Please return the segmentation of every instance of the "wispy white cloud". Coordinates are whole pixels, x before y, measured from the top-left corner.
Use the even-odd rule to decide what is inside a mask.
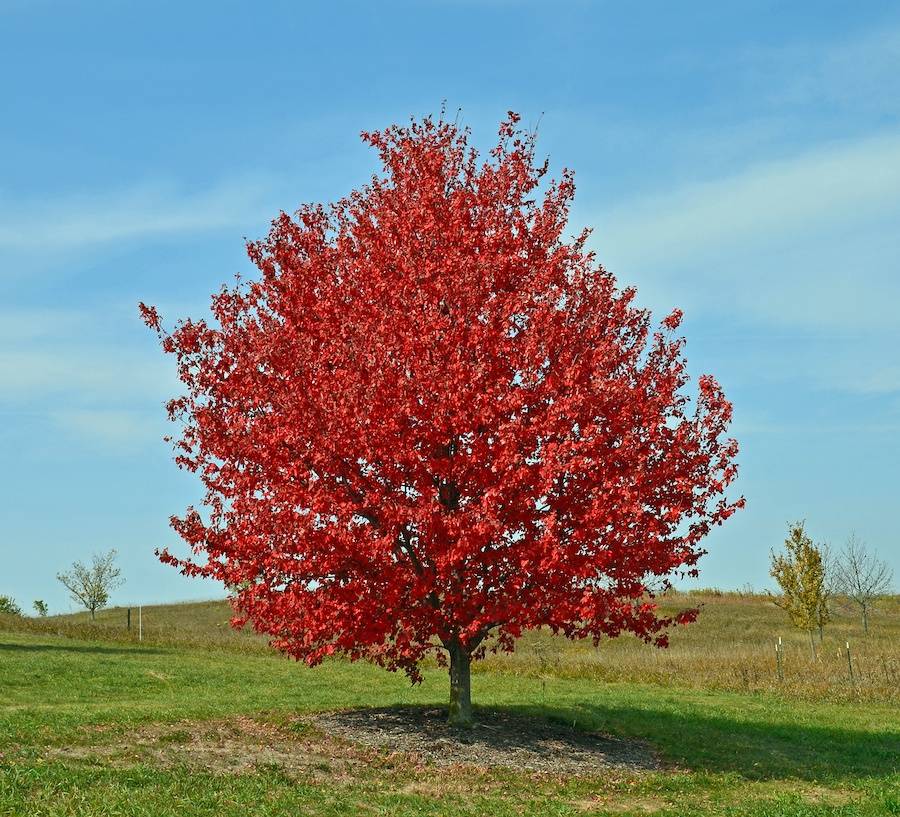
[[[164,400],[180,391],[173,367],[149,339],[147,344],[110,343],[102,331],[115,331],[120,323],[130,325],[137,333],[141,327],[135,313],[130,318],[118,308],[98,307],[94,310],[58,309],[0,309],[0,411],[7,417],[29,417],[42,426],[46,435],[109,451],[132,452],[141,446],[158,441],[166,431]]]
[[[162,412],[158,411],[154,413],[146,410],[126,409],[68,409],[49,412],[47,416],[59,429],[71,436],[77,437],[90,445],[120,451],[128,451],[152,441],[159,441],[163,435]]]
[[[46,348],[23,347],[0,351],[0,380],[3,384],[0,402],[7,405],[23,405],[48,400],[57,395],[67,395],[78,403],[132,400],[136,397],[149,397],[163,393],[165,388],[173,385],[174,376],[160,354],[155,357],[137,350],[120,349],[114,350],[107,347],[91,345],[71,346],[63,340],[56,345]]]
[[[698,317],[712,314],[758,325],[773,325],[829,332],[868,331],[900,332],[900,312],[895,308],[900,296],[900,235],[894,226],[900,222],[900,134],[891,134],[816,148],[790,159],[759,163],[739,173],[703,183],[689,184],[625,203],[595,217],[596,231],[593,239],[600,258],[623,282],[637,284],[644,303],[664,311],[676,303]]]
[[[257,222],[271,211],[265,205],[274,185],[264,177],[247,177],[220,183],[202,190],[187,190],[174,184],[146,183],[112,191],[23,198],[0,194],[0,251],[55,251],[76,249],[114,242],[151,237],[205,232],[219,229],[255,227]]]
[[[14,310],[0,310],[0,348],[7,349],[14,345],[58,336],[61,332],[76,333],[84,328],[88,318],[85,314],[76,310],[44,308],[22,308]]]
[[[845,382],[847,389],[863,394],[871,395],[888,394],[900,394],[900,366],[888,364],[869,369],[865,368],[861,371],[857,371],[852,374],[848,373]],[[887,354],[891,359],[895,359],[897,353],[893,351]]]
[[[900,208],[900,134],[889,135],[822,147],[789,159],[758,164],[727,178],[693,184],[627,203],[598,216],[596,243],[633,264],[689,262],[739,244],[766,245],[791,239],[836,225],[882,216],[886,208]]]
[[[841,109],[899,110],[900,102],[897,92],[900,87],[900,27],[882,25],[864,31],[849,38],[824,45],[815,41],[767,48],[758,47],[743,53],[744,67],[760,86],[770,89],[767,95],[772,101],[795,107],[799,105],[820,105],[837,106]]]
[[[696,345],[707,361],[716,361],[746,383],[782,382],[864,396],[900,394],[895,351],[900,340],[900,231],[900,133],[892,133],[813,148],[794,157],[755,164],[738,173],[713,180],[680,186],[628,202],[596,216],[594,242],[600,259],[626,284],[637,284],[641,302],[660,312],[679,304],[691,318],[742,327],[749,337]]]

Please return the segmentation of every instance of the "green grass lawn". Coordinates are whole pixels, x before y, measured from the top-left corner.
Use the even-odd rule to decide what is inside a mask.
[[[348,707],[444,703],[448,689],[445,671],[427,670],[423,684],[412,688],[404,678],[366,665],[335,661],[313,670],[259,650],[149,645],[80,640],[39,633],[0,632],[0,815],[72,815],[323,815],[356,814],[413,815],[754,815],[758,817],[900,815],[900,715],[894,703],[805,701],[777,695],[559,677],[543,678],[492,670],[473,676],[475,703],[558,720],[574,726],[647,741],[666,763],[663,771],[614,773],[575,779],[469,767],[438,770],[392,754],[350,771],[327,764],[298,774],[268,763],[237,773],[153,761],[153,754],[104,756],[78,750],[110,744],[122,747],[152,724],[158,741],[174,740],[205,723],[246,716],[274,724],[290,724],[297,713]]]

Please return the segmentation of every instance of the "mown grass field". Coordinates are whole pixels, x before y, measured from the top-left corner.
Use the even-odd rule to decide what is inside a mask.
[[[591,730],[647,742],[664,766],[653,772],[604,771],[575,778],[469,766],[435,769],[416,757],[387,752],[368,756],[365,763],[348,763],[329,755],[329,736],[311,733],[296,720],[302,713],[353,707],[444,704],[447,693],[446,671],[429,667],[423,684],[412,688],[404,678],[365,665],[334,661],[312,670],[272,654],[258,635],[230,632],[223,602],[144,609],[145,641],[124,630],[124,610],[105,611],[92,626],[82,616],[0,623],[0,815],[323,815],[356,814],[411,815],[721,815],[755,817],[859,816],[900,814],[900,714],[896,677],[900,655],[899,600],[887,600],[866,639],[852,616],[842,614],[827,631],[814,664],[804,635],[791,633],[779,610],[758,596],[669,597],[665,604],[705,603],[700,622],[678,633],[669,652],[660,653],[626,638],[594,649],[538,634],[525,638],[517,655],[487,659],[472,680],[476,705],[555,720],[574,730]],[[268,761],[248,736],[262,729],[296,744],[316,760],[298,767]],[[252,761],[237,768],[190,753],[215,731],[218,746]],[[779,634],[786,640],[785,680],[776,678],[772,643]],[[849,639],[856,673],[852,684],[841,647]]]

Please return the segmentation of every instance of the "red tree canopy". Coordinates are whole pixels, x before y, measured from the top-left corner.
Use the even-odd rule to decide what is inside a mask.
[[[545,184],[546,164],[536,166],[534,134],[522,132],[511,114],[488,161],[467,146],[468,131],[431,119],[362,136],[379,154],[384,172],[333,206],[309,205],[275,220],[268,237],[247,247],[262,276],[219,292],[211,301],[215,322],[184,320],[167,335],[154,308],[141,305],[143,316],[175,358],[187,393],[168,404],[170,417],[184,421],[176,461],[200,476],[207,490],[204,516],[193,509],[171,523],[200,559],[181,560],[161,554],[188,574],[212,577],[235,589],[236,609],[279,648],[312,664],[337,651],[416,675],[419,659],[441,645],[477,658],[488,645],[510,651],[522,631],[545,625],[570,637],[615,636],[626,630],[664,646],[666,626],[694,618],[695,610],[662,619],[649,599],[677,571],[695,575],[702,537],[740,506],[723,495],[736,473],[736,441],[724,438],[732,410],[712,376],[700,377],[695,401],[689,399],[678,309],[653,333],[649,312],[633,306],[634,289],[621,290],[585,247],[587,232],[571,240],[563,236],[575,187],[571,173]]]

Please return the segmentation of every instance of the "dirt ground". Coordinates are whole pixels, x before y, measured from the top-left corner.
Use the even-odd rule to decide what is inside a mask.
[[[604,769],[652,770],[659,767],[658,761],[646,745],[598,734],[577,731],[570,727],[542,719],[521,716],[499,711],[479,712],[477,721],[471,729],[458,729],[448,726],[446,710],[435,708],[407,707],[403,708],[363,709],[330,712],[315,716],[313,723],[322,731],[354,743],[390,751],[408,753],[437,766],[468,764],[570,775],[593,774]]]
[[[345,710],[301,716],[277,724],[246,717],[209,721],[191,721],[138,728],[125,735],[92,734],[90,741],[51,750],[52,757],[121,766],[143,763],[164,766],[182,765],[215,772],[232,773],[276,766],[287,773],[354,775],[364,767],[383,764],[386,759],[415,766],[499,768],[566,776],[593,775],[614,770],[633,773],[660,768],[657,759],[646,744],[578,731],[564,725],[500,711],[478,712],[478,721],[471,729],[454,729],[446,723],[446,709],[406,707],[397,708]]]

